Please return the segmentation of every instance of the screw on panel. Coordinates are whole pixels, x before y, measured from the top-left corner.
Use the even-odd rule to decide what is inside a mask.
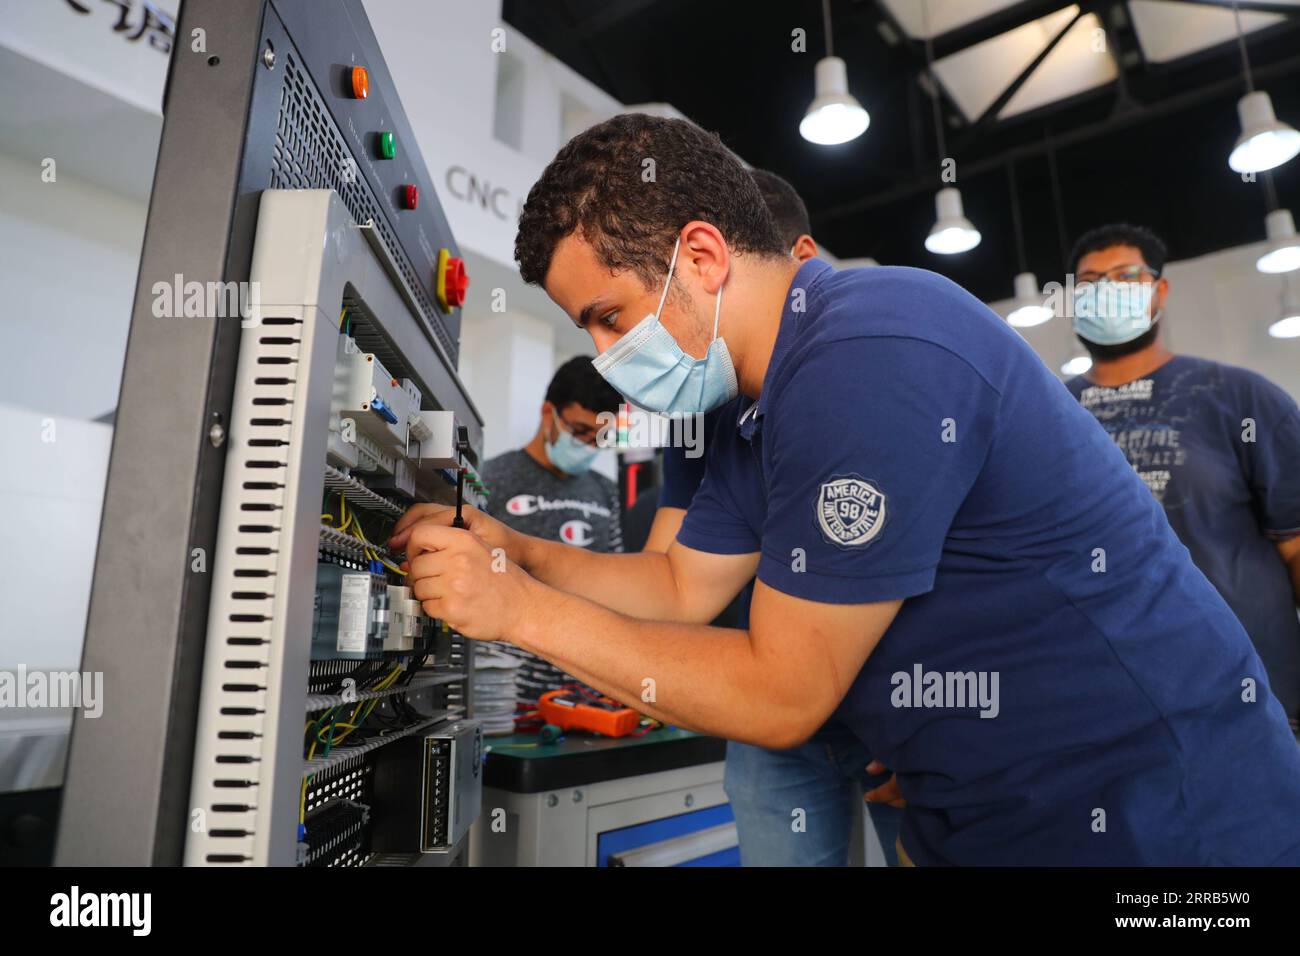
[[[226,435],[224,428],[219,422],[214,422],[210,428],[208,435],[210,442],[214,448],[219,448],[224,443]]]
[[[693,795],[689,793],[685,795],[684,802],[685,807],[689,808],[693,806],[694,802],[694,798]]]
[[[583,794],[581,790],[574,790],[572,795],[572,799],[574,803],[580,803],[583,798]]]
[[[558,805],[558,797],[554,794],[550,794],[547,798],[547,806],[552,808]]]
[[[264,50],[261,58],[264,66],[269,70],[273,69],[276,61],[276,56],[274,50],[269,46]]]

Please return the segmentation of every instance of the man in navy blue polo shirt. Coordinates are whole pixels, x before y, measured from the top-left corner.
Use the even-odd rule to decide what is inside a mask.
[[[854,820],[862,818],[861,794],[874,792],[889,779],[887,774],[867,774],[872,758],[862,741],[834,717],[798,748],[776,750],[728,741],[724,786],[734,813],[742,866],[844,866],[850,859]],[[702,441],[691,448],[670,445],[662,451],[663,483],[645,549],[665,553],[676,538],[687,510],[705,477],[708,440],[715,430],[735,428],[715,411],[702,417]],[[782,243],[797,262],[804,262],[818,255],[806,207],[792,185],[772,172],[755,169],[750,172],[771,215]],[[895,846],[903,809],[883,802],[869,804],[869,818],[889,865],[898,865]],[[747,628],[751,587],[746,586],[735,602],[713,623]]]
[[[908,808],[899,843],[916,864],[1300,864],[1300,753],[1248,636],[1176,538],[1155,501],[1107,435],[1013,331],[962,289],[933,273],[892,267],[838,272],[816,259],[799,266],[781,246],[751,179],[717,139],[686,122],[625,114],[591,128],[566,144],[528,195],[515,251],[525,280],[538,283],[596,343],[598,371],[630,399],[653,410],[702,412],[718,406],[736,427],[711,436],[706,478],[667,554],[598,555],[519,535],[478,512],[467,512],[468,529],[451,528],[451,509],[420,505],[399,521],[391,544],[407,549],[413,588],[427,610],[473,638],[514,642],[656,718],[774,749],[801,744],[834,712],[895,772]],[[704,626],[757,573],[748,631]]]

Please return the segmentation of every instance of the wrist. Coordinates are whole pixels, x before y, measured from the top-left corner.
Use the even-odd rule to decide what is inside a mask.
[[[538,539],[510,528],[511,536],[508,547],[508,553],[513,561],[530,575],[534,574],[534,567],[536,560],[536,547]]]
[[[536,623],[544,617],[539,606],[542,592],[548,589],[518,566],[510,570],[516,581],[515,595],[510,603],[512,612],[508,627],[508,632],[505,636],[510,643],[530,651],[535,651]]]

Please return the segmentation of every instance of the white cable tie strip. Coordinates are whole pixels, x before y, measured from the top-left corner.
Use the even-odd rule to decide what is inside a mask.
[[[433,715],[427,719],[402,730],[353,746],[337,748],[329,757],[321,757],[305,762],[302,777],[308,777],[324,773],[338,764],[378,749],[396,740],[412,735],[432,726],[457,716],[464,709],[452,707]]]
[[[398,558],[384,546],[376,544],[368,545],[358,539],[338,530],[322,524],[320,537],[322,544],[341,550],[345,550],[365,559],[366,550],[372,550],[382,558],[394,564],[398,564]]]
[[[372,491],[362,482],[331,466],[326,465],[324,483],[327,488],[340,492],[347,501],[368,510],[381,511],[397,517],[402,516],[407,510],[400,505]]]
[[[466,681],[468,675],[462,671],[451,673],[437,673],[431,676],[415,677],[409,685],[395,686],[379,690],[358,691],[345,700],[342,694],[312,695],[308,697],[306,709],[308,713],[372,699],[385,697],[400,693],[410,692],[444,684]]]

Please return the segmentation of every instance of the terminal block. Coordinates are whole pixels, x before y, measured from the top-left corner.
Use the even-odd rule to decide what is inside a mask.
[[[424,612],[420,602],[414,598],[409,587],[397,585],[388,585],[386,608],[384,615],[384,628],[383,651],[388,652],[408,652],[413,650],[417,640],[425,640],[433,622]]]
[[[377,563],[340,560],[318,562],[311,653],[312,660],[339,659],[363,660],[381,658],[384,650],[384,614],[388,598],[386,577],[376,571]]]

